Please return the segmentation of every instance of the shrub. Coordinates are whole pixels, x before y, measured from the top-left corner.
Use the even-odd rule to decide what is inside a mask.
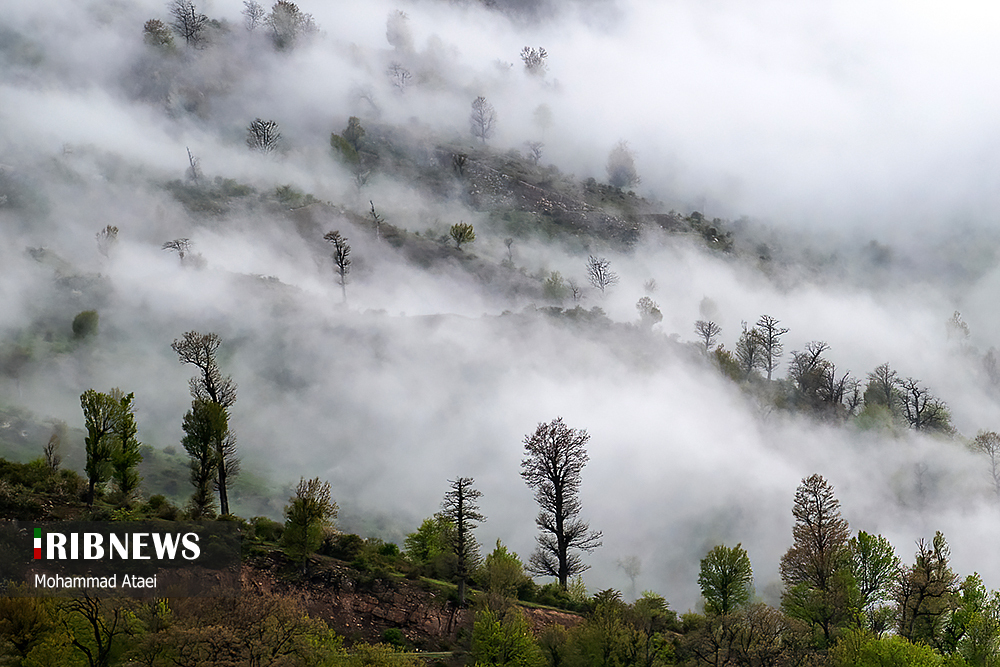
[[[96,334],[98,330],[99,316],[97,310],[83,311],[76,315],[72,323],[73,338],[82,339],[92,335]]]
[[[253,535],[258,540],[268,542],[275,542],[279,541],[284,530],[284,525],[278,522],[263,516],[258,516],[250,519],[250,524],[253,528]]]

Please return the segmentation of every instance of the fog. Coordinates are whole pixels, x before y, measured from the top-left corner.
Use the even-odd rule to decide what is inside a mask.
[[[198,8],[229,26],[206,48],[163,57],[141,41],[146,19],[169,20],[162,2],[35,2],[7,10],[0,34],[0,293],[2,346],[27,345],[33,355],[22,371],[0,375],[0,405],[82,427],[78,396],[86,389],[135,391],[141,440],[159,449],[179,445],[190,374],[169,348],[185,331],[217,332],[224,341],[219,364],[240,386],[231,418],[247,476],[268,487],[267,504],[236,488],[236,512],[266,512],[275,518],[300,475],[331,481],[345,528],[397,541],[437,510],[450,478],[475,476],[487,518],[477,535],[486,548],[499,538],[526,559],[533,548],[536,507],[519,475],[524,436],[556,416],[591,435],[582,493],[583,517],[604,534],[604,546],[585,558],[588,589],[656,590],[680,611],[698,607],[697,562],[716,543],[742,543],[753,560],[758,594],[776,602],[779,559],[791,543],[791,499],[801,478],[819,472],[833,484],[850,527],[885,534],[908,563],[916,540],[942,530],[950,541],[956,573],[981,572],[988,587],[1000,588],[1000,524],[983,462],[965,444],[979,429],[1000,429],[1000,411],[980,358],[996,341],[998,103],[994,54],[1000,16],[976,3],[851,2],[822,6],[769,2],[574,2],[519,14],[439,1],[298,4],[313,15],[320,32],[286,52],[275,52],[263,34],[245,34],[238,1],[214,0]],[[605,182],[608,151],[622,138],[635,150],[640,194],[653,208],[727,218],[741,253],[711,252],[697,237],[646,230],[630,248],[570,236],[519,235],[512,248],[515,275],[492,282],[480,277],[507,257],[506,230],[451,183],[452,197],[376,169],[362,188],[331,154],[328,138],[356,114],[371,132],[394,127],[420,166],[432,165],[438,144],[477,150],[468,129],[469,104],[481,94],[495,105],[499,123],[489,148],[500,153],[544,141],[543,165]],[[948,403],[958,435],[953,438],[825,423],[763,405],[716,371],[690,342],[707,307],[724,331],[719,341],[732,350],[742,323],[769,313],[788,327],[784,360],[812,340],[826,340],[837,368],[861,377],[883,362],[923,382]],[[186,148],[199,158],[204,182],[229,178],[267,193],[286,183],[327,203],[295,214],[237,202],[224,214],[192,214],[165,186],[188,168]],[[589,326],[546,315],[539,278],[553,270],[584,285],[587,254],[606,256],[621,279],[605,296],[589,287],[580,306],[603,309],[613,324]],[[356,222],[371,202],[393,226],[434,240],[459,220],[476,226],[476,243],[424,266]],[[349,237],[354,263],[343,306],[323,234],[335,228]],[[245,129],[256,116],[280,123],[283,151],[270,157],[247,151]],[[636,301],[651,277],[664,320],[647,333],[637,326]],[[101,332],[93,339],[59,348],[76,313],[98,309]],[[389,46],[385,20],[396,9],[406,12],[412,47]],[[525,44],[548,50],[545,77],[526,75],[517,54]],[[108,224],[119,226],[119,241],[107,258],[98,252],[94,235]],[[392,61],[409,68],[414,80],[401,94],[384,73]],[[957,309],[971,329],[968,340],[949,340],[946,322]],[[183,263],[161,245],[189,237],[197,260]],[[631,555],[643,563],[634,585],[616,562]],[[888,250],[885,263],[865,259],[872,240]],[[534,122],[540,104],[551,109],[551,127]],[[762,262],[753,249],[763,242],[775,260]]]

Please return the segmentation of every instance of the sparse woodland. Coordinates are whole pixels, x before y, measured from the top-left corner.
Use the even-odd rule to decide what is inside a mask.
[[[339,41],[304,3],[243,1],[239,11],[175,0],[151,14],[94,20],[124,40],[108,97],[163,124],[133,143],[181,147],[178,155],[139,159],[121,140],[30,149],[0,128],[0,218],[8,312],[0,316],[0,521],[227,521],[238,525],[243,541],[243,595],[238,599],[0,597],[0,663],[14,665],[285,665],[545,667],[1000,665],[1000,365],[978,294],[1000,250],[973,252],[941,294],[967,289],[970,319],[936,292],[931,271],[873,240],[834,251],[752,221],[713,217],[649,194],[641,139],[610,143],[581,179],[545,161],[569,153],[558,131],[560,52],[527,45],[476,71],[401,9],[382,17],[386,43],[373,47]],[[4,31],[0,51],[20,81],[59,81],[61,64],[17,27]],[[299,90],[309,58],[332,52],[358,65],[342,105],[314,113],[334,93]],[[499,20],[542,20],[550,2],[531,10],[512,2],[467,3]]]

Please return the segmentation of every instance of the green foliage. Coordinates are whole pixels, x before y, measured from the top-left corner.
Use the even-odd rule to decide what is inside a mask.
[[[489,596],[498,596],[502,598],[513,598],[518,596],[518,591],[531,581],[524,571],[524,565],[516,553],[508,550],[498,538],[494,550],[486,556],[482,564],[476,573],[475,580]]]
[[[317,478],[309,480],[302,478],[288,504],[285,508],[285,530],[282,538],[288,554],[293,561],[301,562],[304,571],[308,556],[316,551],[322,542],[323,530],[331,526],[338,513],[337,504],[332,500],[330,484]]]
[[[143,33],[144,42],[148,45],[166,51],[172,51],[176,48],[171,31],[163,22],[157,19],[150,19],[144,24]]]
[[[413,533],[408,534],[404,540],[404,555],[413,565],[424,566],[433,564],[444,554],[448,553],[449,534],[453,529],[452,523],[438,515],[424,520],[418,530]]]
[[[849,630],[830,651],[830,664],[834,667],[938,667],[945,664],[942,656],[929,646],[910,643],[902,637],[894,635],[878,638],[862,630]]]
[[[275,190],[275,197],[279,203],[291,209],[299,208],[305,206],[315,203],[319,201],[311,194],[301,192],[289,184],[278,186]]]
[[[336,157],[346,164],[352,166],[356,165],[361,161],[357,151],[347,139],[337,133],[332,133],[330,137],[330,144]]]
[[[383,643],[401,648],[405,648],[406,644],[405,638],[402,632],[399,628],[388,628],[383,631],[381,639]]]
[[[532,635],[526,618],[521,610],[516,607],[509,607],[503,610],[482,609],[476,613],[473,629],[472,648],[472,657],[476,667],[540,667],[542,663],[542,655]]]
[[[87,310],[79,313],[75,316],[72,325],[73,337],[77,339],[83,339],[96,334],[98,332],[99,318],[99,313],[95,310]]]
[[[195,489],[190,501],[189,514],[195,519],[215,516],[215,503],[212,486],[218,472],[219,464],[219,452],[228,431],[228,415],[226,409],[217,403],[202,399],[195,399],[192,403],[192,408],[185,414],[182,427],[185,433],[182,443],[190,458],[190,480]]]
[[[338,533],[329,533],[324,536],[319,552],[323,555],[349,562],[353,561],[361,554],[365,547],[365,540],[356,534]]]
[[[360,643],[353,646],[350,653],[344,658],[338,659],[334,664],[346,667],[423,667],[423,662],[409,655],[400,654],[396,646],[389,644],[372,644]]]
[[[284,525],[267,517],[259,516],[250,519],[250,524],[253,528],[253,534],[256,539],[266,542],[278,542],[281,538],[284,529]]]
[[[114,446],[111,455],[111,476],[121,497],[121,505],[127,508],[130,504],[132,495],[137,491],[140,479],[137,468],[142,459],[139,442],[137,438],[137,427],[134,416],[134,393],[125,394],[117,389],[112,389],[111,396],[117,403],[117,415],[113,426]]]
[[[355,116],[351,116],[348,121],[348,124],[342,134],[343,138],[353,147],[355,151],[360,151],[361,143],[362,138],[365,136],[366,132],[362,126],[359,118]]]
[[[921,643],[940,648],[944,646],[946,625],[950,614],[957,606],[958,577],[950,569],[950,548],[939,530],[931,542],[922,539],[918,541],[915,562],[901,576],[896,593],[899,606],[899,635],[915,643]]]
[[[543,294],[548,301],[561,302],[569,295],[569,289],[559,272],[553,270],[543,282]]]
[[[456,244],[456,248],[460,249],[463,244],[475,242],[476,237],[474,229],[471,224],[460,222],[451,226],[449,230],[449,236]]]
[[[229,212],[237,200],[244,199],[254,193],[254,189],[248,185],[242,184],[232,179],[224,179],[217,176],[210,184],[203,179],[196,182],[189,182],[178,180],[174,180],[165,184],[165,189],[191,213],[205,213],[213,215],[223,215]]]
[[[733,381],[738,382],[742,380],[744,376],[739,363],[732,353],[725,349],[724,345],[720,344],[712,353],[712,357],[716,365],[722,373]]]
[[[850,567],[858,595],[858,606],[865,628],[879,636],[891,626],[894,619],[895,609],[887,604],[893,600],[896,586],[901,568],[901,562],[888,540],[880,535],[872,535],[860,530],[856,537],[851,538],[848,545],[850,552]]]
[[[706,602],[706,612],[710,614],[729,614],[738,607],[748,603],[752,594],[753,578],[752,567],[747,553],[739,543],[732,548],[721,545],[712,548],[701,562],[698,582]]]
[[[83,410],[87,432],[85,439],[86,455],[85,471],[88,478],[88,506],[92,506],[97,487],[108,479],[111,471],[111,457],[113,449],[113,431],[119,405],[110,395],[90,389],[81,394],[81,406]]]

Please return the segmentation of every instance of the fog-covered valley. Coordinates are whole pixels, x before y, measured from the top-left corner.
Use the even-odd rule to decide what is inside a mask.
[[[2,457],[39,457],[55,419],[67,423],[66,463],[83,470],[81,392],[119,387],[135,394],[140,441],[159,451],[179,448],[192,368],[179,364],[171,343],[190,330],[220,335],[219,365],[240,387],[229,417],[244,465],[233,492],[236,514],[279,517],[293,485],[304,475],[330,481],[345,530],[398,542],[438,509],[450,478],[475,477],[487,518],[476,536],[488,548],[498,539],[526,558],[534,548],[536,504],[520,476],[524,437],[557,416],[591,435],[582,489],[583,518],[603,534],[603,546],[585,558],[588,589],[656,590],[678,611],[699,607],[698,562],[715,544],[743,544],[753,561],[757,592],[770,604],[780,600],[779,560],[791,543],[791,501],[799,480],[818,472],[833,484],[852,529],[884,534],[908,563],[917,539],[946,534],[956,572],[979,572],[990,589],[1000,587],[1000,511],[985,457],[968,449],[978,431],[1000,429],[996,366],[989,352],[997,343],[997,91],[991,66],[998,17],[963,4],[945,11],[929,3],[848,3],[824,8],[765,3],[571,2],[528,8],[428,1],[306,5],[317,26],[278,50],[263,27],[249,32],[236,0],[214,0],[198,6],[211,20],[202,44],[165,47],[144,39],[144,23],[170,19],[162,1],[65,3],[49,0],[11,8],[0,31],[0,310]],[[861,382],[881,363],[919,381],[948,406],[953,434],[861,417],[864,407],[839,404],[834,418],[789,404],[792,382],[735,381],[697,341],[695,321],[715,321],[728,351],[763,314],[789,328],[775,379],[785,379],[792,353],[824,340],[829,360]],[[641,182],[609,187],[608,155],[625,139]],[[342,293],[323,235],[336,229],[349,240],[353,263]],[[276,121],[282,136],[273,153],[248,149],[247,128],[255,118]],[[496,109],[496,131],[480,140],[470,134],[470,105],[480,95]],[[588,256],[606,258],[620,280],[603,292],[587,281]],[[331,144],[353,117],[367,130],[353,157]],[[547,69],[528,72],[518,55],[526,45],[547,49]],[[96,334],[74,338],[73,317],[92,309],[100,315]],[[458,248],[447,235],[455,223],[472,224],[476,239]],[[663,320],[642,322],[635,304],[652,298]],[[633,555],[642,562],[634,582],[619,564]],[[184,500],[190,489],[145,488]],[[533,165],[526,142],[540,142],[541,159]],[[184,257],[163,244],[188,238]],[[115,243],[98,242],[108,225],[117,228]],[[377,238],[371,208],[386,221]]]

